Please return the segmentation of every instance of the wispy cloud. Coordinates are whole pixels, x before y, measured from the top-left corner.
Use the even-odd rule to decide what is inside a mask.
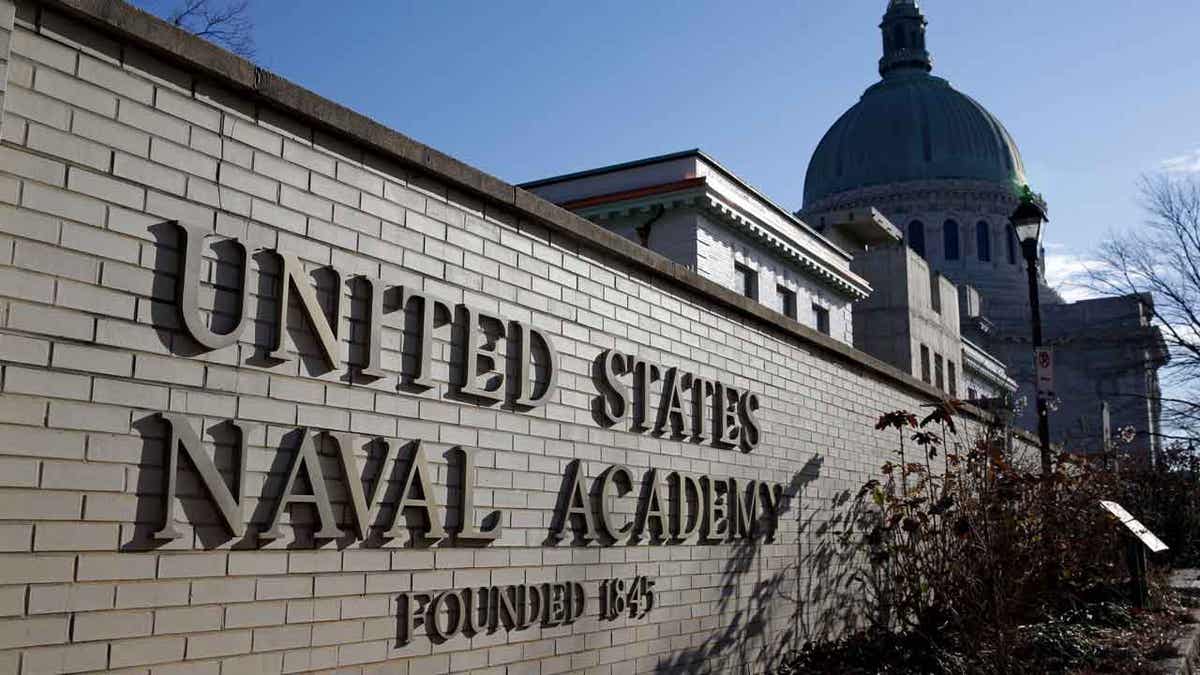
[[[1165,172],[1175,174],[1185,174],[1200,173],[1200,148],[1192,151],[1166,160],[1161,163],[1161,167]]]
[[[1073,302],[1098,297],[1097,293],[1087,285],[1088,271],[1099,265],[1096,261],[1084,255],[1068,252],[1067,247],[1060,244],[1048,244],[1045,262],[1047,284],[1053,288],[1068,302]]]

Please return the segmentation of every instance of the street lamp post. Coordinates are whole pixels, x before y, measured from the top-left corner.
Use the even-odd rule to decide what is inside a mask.
[[[1021,245],[1023,257],[1027,263],[1028,285],[1031,315],[1033,346],[1035,351],[1043,346],[1043,340],[1039,291],[1039,264],[1041,243],[1044,225],[1048,220],[1044,205],[1027,187],[1016,210],[1009,218]],[[1049,421],[1047,411],[1047,401],[1035,392],[1042,470],[1043,476],[1048,477],[1051,470]]]

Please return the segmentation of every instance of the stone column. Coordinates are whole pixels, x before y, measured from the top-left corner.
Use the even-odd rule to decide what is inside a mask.
[[[0,129],[2,131],[5,96],[5,92],[7,88],[8,63],[15,18],[15,5],[13,0],[0,0]]]

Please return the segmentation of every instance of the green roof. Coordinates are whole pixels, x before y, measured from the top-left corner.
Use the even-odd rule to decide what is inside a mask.
[[[919,72],[892,75],[868,89],[860,101],[842,116],[822,139],[809,164],[805,186],[805,207],[836,194],[865,187],[934,179],[966,179],[1018,185],[1026,183],[1023,164],[1016,143],[1000,121],[975,100],[953,89],[946,80]]]

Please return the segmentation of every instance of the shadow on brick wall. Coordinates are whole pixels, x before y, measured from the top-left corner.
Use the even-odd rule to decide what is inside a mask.
[[[704,642],[659,660],[653,672],[665,674],[698,674],[772,672],[782,664],[789,652],[822,635],[837,634],[844,626],[857,624],[861,603],[855,599],[858,577],[853,555],[847,553],[845,542],[856,514],[846,507],[850,500],[848,491],[834,496],[829,504],[822,504],[807,496],[807,489],[818,480],[824,457],[813,456],[784,491],[783,513],[795,513],[797,527],[795,555],[788,564],[779,569],[762,551],[758,540],[740,540],[735,543],[721,573],[720,596],[709,616],[693,618],[712,633]]]

